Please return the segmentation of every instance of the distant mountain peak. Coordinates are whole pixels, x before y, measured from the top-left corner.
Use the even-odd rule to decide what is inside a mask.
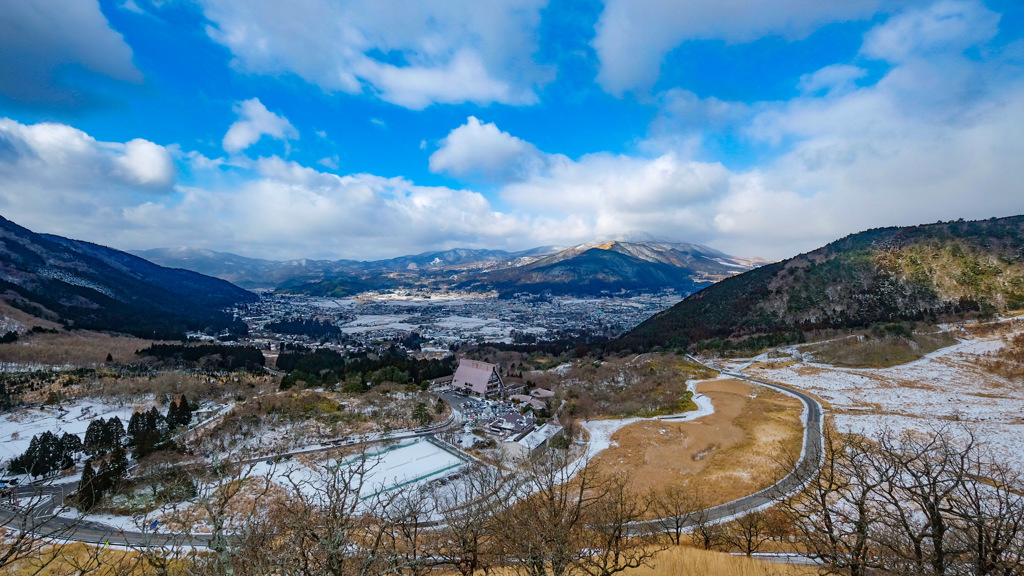
[[[590,241],[584,243],[577,246],[577,248],[582,249],[617,243],[644,243],[667,244],[680,244],[678,240],[652,234],[648,232],[636,230],[632,230],[620,233],[599,236]]]

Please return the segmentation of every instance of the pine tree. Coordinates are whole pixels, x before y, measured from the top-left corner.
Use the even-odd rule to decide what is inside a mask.
[[[125,436],[125,429],[123,423],[117,416],[114,416],[107,421],[107,429],[106,438],[108,441],[107,447],[109,445],[108,452],[122,446]]]
[[[106,435],[107,423],[105,419],[101,418],[90,421],[85,435],[84,444],[84,450],[90,456],[95,458],[109,452],[109,448],[106,447],[104,436]]]
[[[61,442],[66,453],[71,457],[78,453],[83,451],[83,444],[78,435],[65,432],[61,438]]]
[[[178,400],[172,400],[168,408],[166,416],[167,425],[170,430],[174,430],[180,426],[181,411],[180,410]]]
[[[110,484],[111,488],[115,488],[119,485],[121,481],[127,477],[128,463],[126,452],[122,447],[119,446],[111,452],[108,469],[110,476]]]
[[[102,497],[102,491],[99,489],[97,476],[92,466],[92,459],[86,460],[76,495],[76,503],[79,510],[85,512],[91,510],[99,501]]]

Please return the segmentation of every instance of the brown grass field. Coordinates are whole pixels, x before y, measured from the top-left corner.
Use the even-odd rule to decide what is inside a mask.
[[[711,551],[685,546],[674,546],[658,554],[650,566],[623,571],[624,576],[677,576],[692,575],[715,576],[811,576],[819,573],[815,567],[775,563],[743,556],[738,556],[722,552]]]
[[[605,473],[628,472],[633,490],[641,494],[675,485],[701,487],[710,505],[723,503],[765,488],[787,472],[789,459],[799,453],[802,440],[801,405],[798,400],[762,387],[755,387],[741,380],[707,380],[698,384],[698,391],[710,397],[715,409],[715,413],[692,422],[644,421],[628,425],[611,437],[615,445],[597,455],[593,462],[599,471]]]
[[[815,567],[783,564],[684,546],[674,546],[657,554],[649,566],[623,571],[623,576],[677,576],[690,575],[713,576],[810,576],[818,574]],[[9,567],[3,573],[12,576],[68,576],[81,573],[88,573],[92,576],[133,576],[154,575],[158,573],[139,559],[134,552],[126,552],[114,549],[99,551],[100,566],[96,562],[96,550],[81,544],[74,544],[62,549],[60,558],[40,570],[38,566],[42,558],[32,562],[25,561]],[[490,573],[501,575],[512,573],[498,569]],[[439,571],[437,576],[449,576],[452,572]],[[172,559],[170,568],[174,574],[175,567]],[[48,561],[51,555],[45,555]]]
[[[139,360],[134,351],[150,346],[152,341],[132,337],[118,336],[86,331],[73,331],[54,334],[36,334],[22,336],[17,342],[0,345],[0,361],[52,365],[96,366],[104,364],[108,353],[111,354],[115,362],[128,363]]]
[[[889,336],[878,338],[867,337],[860,339],[854,336],[816,344],[805,345],[801,349],[812,354],[816,362],[842,367],[865,368],[886,368],[911,362],[939,349],[957,343],[955,336],[946,332],[915,333],[912,338]]]

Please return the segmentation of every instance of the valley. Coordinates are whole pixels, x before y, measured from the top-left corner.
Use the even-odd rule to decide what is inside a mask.
[[[962,448],[973,468],[955,477],[964,490],[995,481],[1000,497],[1014,498],[1017,474],[1024,474],[1024,454],[1016,440],[1024,431],[1019,361],[1024,347],[1024,318],[1014,311],[1015,263],[992,273],[999,281],[976,282],[975,305],[948,306],[918,278],[912,291],[895,291],[897,301],[922,295],[936,307],[934,320],[891,316],[859,326],[776,324],[766,316],[737,326],[706,304],[717,299],[738,310],[734,297],[761,307],[758,289],[740,293],[730,283],[757,287],[760,277],[796,266],[789,261],[730,276],[691,296],[674,288],[568,293],[548,289],[504,294],[499,290],[422,284],[361,290],[346,296],[263,288],[209,312],[228,324],[195,324],[175,341],[84,329],[9,296],[2,310],[13,337],[0,344],[0,465],[5,467],[0,525],[10,536],[11,566],[30,567],[48,554],[55,534],[67,540],[120,546],[131,572],[159,565],[164,554],[213,571],[229,552],[232,564],[326,553],[313,543],[288,545],[242,560],[266,543],[267,533],[299,537],[295,525],[311,513],[318,523],[340,522],[364,536],[379,528],[389,535],[370,551],[388,558],[447,554],[446,530],[476,521],[495,567],[522,553],[506,548],[531,525],[548,495],[581,509],[572,546],[583,546],[609,520],[633,527],[614,545],[635,554],[682,542],[707,550],[796,554],[806,562],[833,563],[802,530],[823,511],[807,508],[824,477],[846,453],[889,462],[919,450],[929,458],[945,458]],[[845,282],[849,275],[832,271],[785,288],[792,303],[811,286],[830,293],[833,311],[843,308],[842,291],[819,282]],[[102,547],[82,550],[85,563],[110,566]],[[81,289],[107,291],[101,274]],[[878,511],[914,505],[901,500],[879,505]],[[420,535],[405,531],[411,523],[431,527]],[[608,243],[576,251],[618,251]],[[654,333],[664,345],[639,346]],[[699,310],[679,325],[679,310]],[[689,340],[697,334],[719,335],[712,340]],[[40,250],[56,250],[44,240],[35,240]],[[433,567],[455,566],[464,555]],[[901,475],[885,481],[902,487]]]

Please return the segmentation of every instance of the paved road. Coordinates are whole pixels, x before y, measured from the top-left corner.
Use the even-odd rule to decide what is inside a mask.
[[[823,459],[822,406],[811,396],[786,386],[752,378],[740,373],[720,371],[725,375],[771,388],[798,398],[805,406],[803,450],[794,470],[771,487],[754,494],[708,509],[708,520],[721,521],[746,514],[770,506],[782,498],[797,493],[820,468]],[[135,531],[122,531],[107,525],[52,516],[54,509],[64,496],[74,490],[74,485],[57,484],[49,486],[23,486],[18,488],[19,495],[26,496],[34,493],[52,496],[49,506],[37,507],[33,518],[15,514],[9,506],[0,506],[0,524],[12,528],[24,526],[41,535],[98,544],[146,546],[162,544],[160,535]],[[458,418],[453,408],[452,416],[445,421],[429,428],[390,438],[389,440],[430,435],[440,429],[458,425]],[[648,533],[663,530],[664,520],[653,520],[633,525],[635,533]],[[205,547],[210,540],[209,536],[195,535],[177,544]],[[311,450],[316,451],[334,450],[338,447]],[[694,357],[690,360],[700,363]]]
[[[752,378],[740,373],[720,370],[714,367],[705,365],[692,356],[687,356],[690,360],[714,370],[718,370],[724,375],[765,386],[798,398],[805,406],[803,449],[800,458],[791,472],[773,485],[757,493],[720,505],[708,509],[707,521],[718,522],[741,516],[770,506],[783,498],[799,492],[812,477],[820,470],[823,460],[822,406],[816,399],[798,390],[779,384]],[[654,520],[635,524],[635,533],[648,533],[662,530],[666,520]],[[692,528],[696,523],[692,521],[685,527]]]
[[[30,511],[26,512],[23,507],[13,506],[5,502],[0,505],[0,527],[15,529],[26,529],[41,536],[62,540],[71,540],[94,544],[107,544],[115,546],[167,546],[170,536],[157,532],[145,532],[137,530],[122,530],[106,524],[54,515],[67,509],[63,503],[65,497],[77,490],[77,482],[65,483],[35,483],[16,487],[17,500],[23,505],[29,504]],[[341,448],[432,436],[436,433],[460,425],[458,414],[454,410],[445,420],[427,427],[412,430],[403,434],[359,439],[351,438],[336,445],[244,460],[235,463],[246,464],[303,454],[332,451]],[[185,537],[177,537],[174,545],[204,547],[210,542],[210,536],[199,534]]]

